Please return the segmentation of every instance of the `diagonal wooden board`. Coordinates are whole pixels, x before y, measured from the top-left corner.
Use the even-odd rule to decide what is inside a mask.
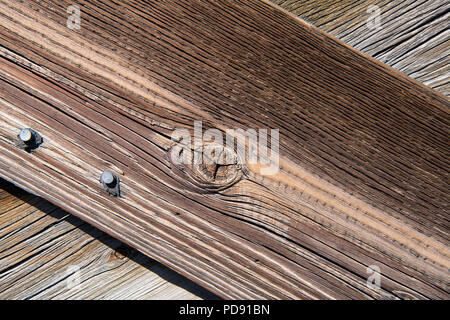
[[[28,194],[0,181],[1,238],[0,243],[0,298],[15,299],[59,299],[63,298],[78,299],[96,299],[103,298],[126,299],[195,298],[199,296],[206,298],[215,298],[184,279],[180,279],[168,268],[161,268],[150,259],[124,245],[67,213],[63,213],[44,199]],[[445,7],[431,0],[415,6],[413,2],[387,2],[382,0],[348,3],[341,1],[333,5],[327,1],[294,0],[280,3],[284,7],[343,40],[348,44],[360,48],[360,43],[383,44],[386,58],[393,55],[396,59],[382,58],[386,63],[426,83],[440,92],[449,96],[449,84],[445,69],[449,58],[445,56],[445,38],[439,34],[445,25]],[[382,29],[369,29],[366,24],[370,16],[368,9],[371,5],[378,5],[381,9]],[[81,284],[74,287],[67,286],[77,275],[73,267],[79,267]],[[328,9],[326,16],[320,18],[320,11],[324,6]],[[44,251],[41,246],[43,241],[50,244]],[[368,48],[370,52],[375,46],[365,46],[362,51]],[[72,244],[90,242],[80,247]],[[28,277],[26,282],[21,281],[25,273]],[[402,10],[394,10],[395,7],[402,7]],[[384,28],[387,21],[390,28]],[[159,277],[154,275],[155,267]],[[414,49],[409,49],[412,42]],[[425,30],[427,37],[422,36]]]
[[[213,298],[193,284],[173,276],[173,272],[167,268],[160,268],[150,259],[124,245],[67,213],[63,213],[44,199],[17,191],[0,181],[0,209],[2,210],[0,227],[2,234],[0,245],[0,298],[19,299],[103,298],[126,299],[195,298],[191,293],[204,298]],[[426,1],[417,6],[412,2],[387,2],[382,0],[347,3],[343,1],[333,4],[327,1],[294,0],[280,3],[284,7],[343,40],[347,43],[359,48],[361,41],[370,44],[384,44],[385,56],[395,55],[395,59],[381,59],[388,64],[426,83],[443,94],[449,95],[449,84],[446,69],[449,63],[445,48],[445,33],[441,35],[440,31],[445,27],[445,7],[433,0]],[[371,18],[368,9],[371,5],[378,5],[381,9],[382,29],[367,29],[367,20]],[[67,279],[68,272],[73,272],[74,265],[80,268],[81,287],[68,287],[67,284],[78,274],[74,273]],[[81,239],[91,240],[92,245],[77,247],[74,243],[82,243]],[[320,11],[324,6],[328,9],[326,16],[320,18]],[[41,250],[43,241],[51,243],[46,250]],[[21,281],[23,274],[27,274],[27,283]],[[389,23],[389,32],[385,32],[385,22]],[[46,258],[49,251],[53,252],[51,258]],[[183,288],[175,286],[171,283],[182,284]],[[161,277],[155,277],[154,268]],[[394,10],[395,7],[403,7],[403,10]],[[68,231],[62,234],[53,230]],[[374,46],[366,46],[369,50],[373,50]],[[415,49],[409,49],[412,43]],[[190,293],[185,292],[186,287]]]
[[[158,34],[161,48],[175,46],[176,52],[165,52],[164,60],[155,53],[155,64],[162,73],[152,81],[143,76],[126,71],[151,60],[133,55],[133,48],[142,41],[121,49],[120,45],[102,40],[103,51],[110,45],[119,45],[101,59],[92,48],[76,48],[76,53],[66,53],[67,37],[85,37],[83,43],[95,43],[94,32],[80,35],[64,29],[63,15],[60,16],[61,29],[53,22],[59,19],[36,19],[39,14],[15,3],[4,11],[12,20],[3,24],[10,31],[2,33],[2,40],[8,43],[2,53],[16,64],[2,63],[2,113],[7,122],[2,133],[3,153],[8,159],[33,162],[33,167],[21,165],[17,161],[3,164],[3,175],[72,211],[80,209],[79,215],[180,271],[180,265],[187,269],[182,271],[226,297],[376,297],[403,294],[445,296],[445,265],[447,264],[444,206],[446,205],[445,182],[438,178],[446,176],[446,133],[438,132],[439,122],[446,124],[448,101],[385,67],[325,36],[314,28],[262,3],[228,4],[239,16],[251,14],[264,28],[252,34],[256,49],[243,46],[247,41],[235,45],[244,51],[232,51],[236,56],[228,57],[230,47],[207,46],[214,51],[202,65],[199,43],[182,48]],[[254,127],[280,127],[281,172],[276,177],[260,177],[252,171],[229,189],[208,195],[189,188],[185,177],[167,174],[170,165],[164,156],[171,144],[166,140],[173,128],[192,125],[194,119],[203,119],[211,127],[239,127],[239,120]],[[25,124],[41,130],[47,143],[31,156],[11,148],[18,129],[13,126]],[[99,193],[98,177],[105,165],[125,174],[121,177],[127,196],[116,200]],[[391,278],[379,293],[365,286],[365,267],[374,261],[383,262],[382,271]],[[40,53],[25,51],[17,42],[36,41],[36,32],[45,33],[48,22],[55,36]],[[428,163],[416,163],[405,169],[404,159],[423,159],[411,154],[424,147],[434,161],[442,161],[434,177]],[[276,36],[274,25],[288,26],[299,38],[291,37],[288,42]],[[172,5],[170,18],[183,17],[195,6]],[[348,104],[368,116],[333,114],[331,107],[344,111]],[[306,57],[315,57],[323,66],[314,64],[304,56],[288,51],[289,46],[298,43]],[[224,9],[208,3],[192,3],[212,11],[205,17],[213,20],[214,14]],[[223,34],[198,34],[203,43],[222,39]],[[334,129],[348,142],[346,151],[342,143],[337,143]],[[419,141],[403,141],[402,137],[419,137],[418,126],[423,130]],[[267,28],[262,22],[264,14],[273,14]],[[189,25],[199,33],[211,25]],[[232,117],[244,107],[254,120],[241,112],[241,118]],[[397,169],[386,175],[380,173],[380,167]],[[297,71],[304,79],[290,73],[290,68],[303,67]],[[132,58],[126,68],[120,67],[124,57]],[[328,129],[320,117],[334,120]],[[177,36],[180,26],[163,35]],[[21,66],[30,66],[38,74],[25,72]],[[147,31],[154,27],[152,20],[145,20]],[[157,7],[158,17],[164,16],[165,7]],[[197,258],[183,265],[186,256]],[[386,148],[395,143],[396,154]],[[366,106],[373,99],[373,113]],[[215,282],[226,273],[227,281]],[[281,63],[274,53],[285,55]],[[123,227],[137,226],[135,233]],[[397,100],[407,99],[403,108]],[[355,80],[365,80],[365,88]],[[242,40],[236,27],[236,40]],[[262,71],[250,69],[259,64]],[[109,58],[118,65],[106,64]],[[328,133],[323,140],[319,131]],[[36,21],[45,21],[45,25],[36,25]],[[281,49],[270,45],[285,44]],[[339,67],[341,76],[332,71]],[[379,111],[388,112],[380,119]],[[338,58],[345,55],[347,64]],[[66,38],[57,38],[60,31]],[[199,60],[190,60],[194,53]],[[219,101],[228,107],[219,108]],[[55,109],[45,116],[42,112]],[[328,107],[323,100],[327,94]]]

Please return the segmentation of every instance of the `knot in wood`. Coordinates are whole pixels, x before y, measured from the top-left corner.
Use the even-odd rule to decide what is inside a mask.
[[[225,189],[231,186],[237,182],[242,178],[242,165],[236,152],[231,148],[218,144],[207,144],[193,151],[192,162],[178,165],[179,173],[187,178],[183,181],[191,186],[189,187],[197,192],[204,193],[217,192]]]

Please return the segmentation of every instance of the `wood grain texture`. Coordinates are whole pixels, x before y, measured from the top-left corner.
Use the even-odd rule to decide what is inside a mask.
[[[0,299],[187,299],[215,299],[216,297],[162,265],[127,246],[44,200],[23,191],[2,180],[0,184]],[[78,274],[80,283],[76,282]]]
[[[102,232],[94,228],[90,228],[76,218],[68,218],[68,213],[61,213],[62,219],[57,223],[66,224],[68,220],[75,221],[76,230],[58,235],[66,244],[88,236],[95,244],[93,251],[91,246],[84,246],[79,250],[73,252],[78,257],[77,264],[83,266],[82,272],[97,281],[84,281],[81,288],[63,291],[68,288],[62,285],[68,280],[60,281],[61,274],[67,276],[68,268],[74,263],[68,259],[47,261],[46,267],[59,271],[54,273],[43,282],[40,276],[28,277],[24,288],[20,273],[15,273],[3,284],[9,288],[0,294],[0,298],[35,298],[56,299],[63,298],[75,299],[79,298],[90,299],[103,298],[126,299],[134,298],[155,299],[187,299],[200,297],[213,298],[214,296],[201,291],[196,285],[172,276],[170,269],[157,265],[158,273],[163,276],[156,281],[153,273],[145,269],[149,264],[154,271],[155,263],[118,241],[104,241],[109,238]],[[349,4],[344,1],[334,3],[327,1],[278,1],[283,7],[308,20],[320,25],[321,29],[328,31],[351,44],[357,45],[361,38],[361,29],[368,18],[367,8],[374,4],[386,9],[395,2],[376,1],[359,3],[353,1]],[[434,89],[448,95],[448,71],[444,68],[448,63],[445,42],[441,42],[442,36],[436,36],[436,32],[426,30],[427,40],[410,50],[402,50],[404,54],[395,59],[385,59],[386,63],[422,81],[444,82],[443,86],[432,85]],[[392,40],[399,36],[416,41],[423,32],[417,32],[416,27],[405,30],[402,21],[414,19],[414,26],[430,24],[431,27],[444,25],[447,20],[435,18],[442,6],[436,8],[435,3],[427,2],[402,14],[401,18],[397,15],[391,19],[388,15],[393,14],[395,10],[383,10],[382,17],[384,21],[397,22],[394,26],[389,27],[390,33],[383,36],[376,30],[365,29],[364,42],[376,43],[382,38],[384,43],[389,45],[386,52],[399,48],[410,48],[407,41],[398,41],[394,46]],[[8,233],[15,234],[23,228],[22,224],[16,223],[9,225],[10,221],[17,213],[17,208],[26,213],[32,206],[40,208],[45,207],[45,211],[36,208],[32,213],[33,221],[39,221],[39,229],[29,228],[27,241],[39,243],[49,235],[40,229],[52,228],[55,223],[55,219],[42,219],[42,212],[49,212],[53,218],[55,212],[60,212],[56,207],[42,199],[27,193],[26,197],[28,206],[23,202],[24,193],[11,188],[6,183],[0,208],[7,210],[11,202],[15,208],[10,211],[3,211],[2,228],[8,226]],[[28,247],[16,248],[16,255],[8,257],[8,263],[2,265],[17,264],[16,268],[21,267],[22,257],[27,254]],[[128,258],[119,254],[120,259],[114,259],[121,248],[126,248]],[[72,252],[66,246],[57,245],[55,250]],[[40,268],[34,269],[34,261],[24,268],[31,269],[41,272]],[[172,282],[181,285],[193,294],[187,294],[183,288],[173,286]],[[9,237],[4,237],[5,248],[11,245]],[[124,272],[127,276],[132,276],[133,281],[122,280]],[[95,263],[90,262],[93,256],[110,258],[104,259],[95,259]],[[37,255],[48,254],[46,249]],[[394,64],[396,60],[401,60],[401,65]],[[162,282],[162,278],[168,279],[169,283]],[[325,16],[322,15],[324,9],[328,9]],[[119,266],[110,261],[120,262]],[[321,19],[317,18],[320,11]],[[356,24],[360,27],[351,27]],[[103,286],[98,286],[99,281]],[[364,47],[359,48],[364,51]]]
[[[378,59],[423,83],[446,96],[450,96],[450,56],[448,48],[450,44],[450,32],[448,28],[448,22],[450,18],[450,5],[449,1],[433,0],[396,0],[392,1],[384,0],[325,0],[321,1],[309,0],[272,0],[277,4],[291,12],[367,54]],[[374,18],[374,11],[369,10],[371,6],[377,6],[380,11],[380,28],[369,28],[368,23]]]
[[[148,3],[145,11],[136,1],[126,5],[81,3],[86,14],[81,31],[75,32],[65,27],[65,3],[2,3],[0,38],[2,45],[0,119],[0,174],[15,183],[46,198],[227,298],[443,298],[447,297],[448,249],[448,221],[445,211],[448,200],[448,100],[391,69],[361,55],[301,21],[264,2],[188,2]],[[203,120],[205,126],[219,128],[280,128],[280,173],[264,178],[250,165],[237,183],[221,191],[200,192],[192,180],[167,160],[172,130],[179,127],[191,128],[194,120]],[[25,126],[37,129],[47,142],[30,155],[15,147],[18,129]],[[98,178],[105,168],[120,173],[125,197],[114,200],[100,191]],[[375,264],[381,267],[383,277],[381,290],[366,287],[366,267]]]

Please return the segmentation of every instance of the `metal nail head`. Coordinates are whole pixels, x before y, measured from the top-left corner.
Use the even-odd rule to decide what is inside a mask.
[[[115,180],[115,177],[113,173],[109,171],[106,171],[102,173],[101,178],[101,182],[107,185],[113,185]]]
[[[23,142],[29,142],[33,137],[33,135],[30,129],[22,129],[19,134],[19,139]]]
[[[105,171],[101,174],[100,181],[102,183],[105,190],[107,192],[111,195],[116,196],[120,196],[120,180],[118,176],[113,173],[109,171]]]
[[[39,133],[34,130],[30,128],[24,128],[19,131],[18,137],[20,141],[18,146],[27,151],[30,152],[36,149],[43,143],[43,139]]]

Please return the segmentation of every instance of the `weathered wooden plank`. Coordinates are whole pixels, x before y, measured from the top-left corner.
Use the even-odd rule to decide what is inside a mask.
[[[5,7],[2,23],[9,32],[2,32],[3,56],[14,63],[4,60],[1,71],[2,113],[1,133],[2,175],[66,208],[227,297],[377,298],[408,295],[416,297],[444,297],[448,260],[445,214],[446,188],[446,133],[448,118],[448,101],[414,82],[328,38],[315,29],[263,3],[251,1],[247,3],[226,3],[226,13],[217,3],[203,2],[159,4],[147,12],[140,11],[131,3],[126,14],[119,7],[113,16],[103,17],[94,23],[105,23],[104,31],[114,27],[114,36],[97,32],[93,21],[85,21],[82,34],[67,31],[57,4],[45,4],[38,12],[17,3]],[[180,126],[189,127],[198,119],[215,128],[280,128],[280,173],[262,178],[255,167],[249,166],[236,184],[214,193],[215,181],[207,181],[208,193],[203,193],[165,157],[172,143],[168,138],[173,129]],[[47,142],[32,155],[13,148],[18,129],[25,124],[41,132]],[[120,173],[125,197],[112,200],[99,191],[98,177],[105,167]],[[368,288],[365,283],[367,265],[379,264],[386,278],[380,291]],[[231,35],[214,32],[227,19],[237,20]],[[51,41],[39,38],[39,48],[34,41],[44,33],[56,35]],[[170,31],[161,28],[157,19],[168,19]],[[286,40],[280,37],[288,28],[294,35]],[[137,25],[123,25],[116,21],[139,21]],[[127,46],[113,39],[134,39]],[[243,30],[253,30],[250,42]],[[138,31],[134,38],[125,35],[130,30]],[[22,50],[31,41],[35,50]],[[26,66],[38,73],[29,73],[21,66]],[[84,48],[71,47],[76,43],[84,43]],[[188,17],[195,18],[195,25],[188,22]],[[132,73],[133,64],[141,68]]]
[[[309,0],[272,0],[277,4],[344,41],[348,44],[380,60],[438,91],[446,96],[450,96],[450,56],[448,51],[450,31],[448,29],[448,23],[450,16],[450,5],[449,1],[433,0],[397,0],[393,1],[381,0],[363,0],[359,1],[347,0],[325,0],[321,1]],[[378,15],[379,27],[375,25]]]
[[[160,264],[83,222],[42,199],[27,193],[0,179],[0,299],[181,299],[197,299],[201,298],[214,299],[213,295]]]
[[[134,281],[124,281],[119,284],[116,280],[113,287],[103,285],[100,289],[95,286],[91,287],[84,281],[81,288],[76,291],[77,295],[64,295],[72,298],[79,297],[97,297],[134,298],[189,298],[182,289],[178,289],[175,296],[168,292],[174,287],[170,285],[160,285],[163,290],[156,295],[151,277],[148,272],[144,272],[142,267],[127,258],[121,257],[129,262],[110,268],[111,263],[109,259],[100,265],[100,259],[96,259],[94,264],[81,263],[88,266],[83,269],[83,274],[91,274],[93,271],[96,275],[95,279],[102,277],[109,279],[118,279],[123,272],[123,267],[132,264],[137,266],[133,270],[139,270],[140,272],[127,273],[133,275]],[[388,3],[374,2],[360,4],[359,10],[351,10],[357,14],[347,14],[350,8],[345,1],[339,1],[334,8],[328,0],[309,3],[302,1],[285,1],[280,4],[285,8],[293,11],[301,17],[311,21],[315,18],[315,7],[321,10],[324,3],[331,11],[328,15],[333,14],[333,19],[322,24],[323,29],[333,33],[342,39],[347,40],[350,44],[355,43],[349,36],[353,33],[361,36],[361,32],[356,28],[346,37],[340,35],[341,31],[349,29],[359,18],[359,22],[370,19],[367,14],[367,9],[374,4],[386,9],[386,5],[393,5],[392,1]],[[420,75],[417,79],[423,81],[439,79],[444,82],[449,77],[442,77],[442,72],[448,64],[448,57],[444,56],[447,47],[441,38],[445,39],[445,35],[437,35],[426,32],[429,40],[409,51],[407,57],[401,55],[403,66],[397,68],[411,76]],[[414,19],[420,17],[422,21],[428,21],[432,25],[436,24],[445,25],[446,19],[433,19],[436,7],[426,7],[423,6],[410,11]],[[9,290],[21,298],[32,296],[46,286],[38,276],[35,281],[40,283],[39,287],[34,285],[35,290],[30,292],[29,288],[35,284],[27,278],[27,290],[17,290],[16,281],[13,277],[9,284],[13,290]],[[411,16],[402,15],[401,19],[386,16],[396,11],[392,10],[383,10],[380,19],[399,22],[406,20],[411,21]],[[402,28],[404,23],[396,23],[395,28],[391,28],[392,32],[387,35],[387,39],[397,39],[398,34],[406,31],[397,28]],[[379,39],[377,30],[373,30],[364,36],[364,42],[376,43]],[[61,294],[55,296],[54,292],[56,285],[38,295],[42,298],[62,298]],[[108,253],[100,255],[113,257],[114,253],[108,245],[98,242],[96,248]],[[404,37],[416,40],[421,33],[417,33],[414,28],[409,28]],[[58,266],[59,270],[68,270],[67,258],[59,263],[52,260],[52,265]],[[53,219],[40,219],[40,224],[47,224],[49,228],[54,223]],[[87,261],[94,253],[86,252],[84,247],[82,261]],[[2,215],[5,227],[11,219],[10,213]],[[12,233],[21,228],[21,224],[16,224],[8,231]],[[74,238],[74,231],[60,236],[69,239]],[[39,241],[43,234],[33,234],[33,241]],[[40,198],[36,198],[37,205],[41,207],[45,202]],[[189,284],[187,288],[191,291],[197,292],[195,285]],[[340,25],[337,33],[332,31],[335,29],[329,25]],[[448,95],[444,86],[442,91],[437,86],[433,87],[439,91]],[[53,211],[57,209],[47,202],[48,210]],[[391,45],[386,48],[386,52],[392,51],[396,46]],[[141,295],[141,289],[142,285],[146,286],[145,295]],[[98,238],[105,238],[104,234],[97,230]],[[11,295],[5,295],[4,291],[0,297],[7,298],[14,297]],[[98,270],[102,270],[105,268],[109,271],[98,274]],[[122,245],[115,241],[114,245],[120,249]],[[401,48],[406,47],[401,41],[397,47]],[[172,274],[165,269],[162,273],[165,275]],[[17,203],[22,200],[13,198],[13,203]],[[433,55],[429,55],[430,47],[434,51]],[[384,61],[392,66],[392,60]],[[28,194],[27,198],[30,202],[32,196]],[[67,250],[67,248],[59,246],[58,249]],[[135,252],[131,250],[130,255],[135,256]],[[6,204],[4,199],[0,207]],[[52,278],[57,279],[58,272]],[[81,233],[86,230],[78,228]],[[27,212],[22,205],[21,210]],[[31,214],[36,216],[38,211]],[[339,17],[335,15],[345,13]],[[103,284],[107,281],[100,280]],[[204,294],[201,296],[212,297]],[[415,25],[422,23],[417,21]],[[442,55],[445,59],[439,59]],[[355,5],[356,1],[350,4]],[[312,13],[311,18],[307,17]],[[13,196],[9,194],[9,199]],[[61,223],[66,223],[64,219]],[[88,271],[84,270],[89,267]],[[427,1],[427,5],[431,3]]]

